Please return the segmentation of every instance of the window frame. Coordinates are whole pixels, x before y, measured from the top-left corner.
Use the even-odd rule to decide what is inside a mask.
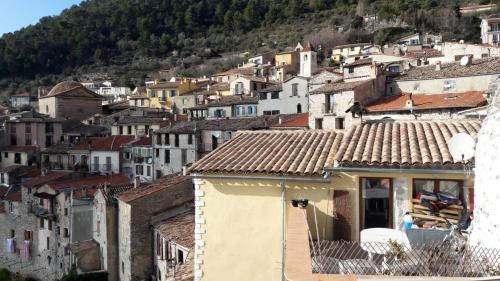
[[[443,178],[445,179],[438,178],[440,179],[426,178],[413,178],[412,181],[412,199],[416,199],[416,187],[415,182],[420,180],[421,181],[433,181],[434,183],[434,188],[433,193],[435,194],[440,193],[439,186],[440,188],[440,182],[443,181],[448,181],[455,182],[459,183],[459,198],[457,198],[463,202],[464,202],[465,197],[464,196],[464,188],[465,184],[464,180],[456,179],[449,179]]]

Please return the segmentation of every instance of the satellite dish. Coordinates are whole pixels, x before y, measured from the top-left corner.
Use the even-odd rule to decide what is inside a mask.
[[[451,154],[455,162],[461,161],[465,161],[469,160],[474,157],[475,151],[475,147],[476,143],[474,139],[470,135],[466,133],[458,133],[452,137],[449,143],[448,147]]]
[[[460,65],[464,66],[468,66],[470,62],[470,57],[468,56],[463,56],[460,60]]]

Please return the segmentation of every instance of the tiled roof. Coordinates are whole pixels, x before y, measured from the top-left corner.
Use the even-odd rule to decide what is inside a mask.
[[[234,118],[230,119],[208,120],[196,120],[184,122],[179,122],[171,126],[162,128],[156,131],[155,133],[193,133],[198,132],[201,130],[226,131],[251,130],[266,129],[270,128],[274,124],[278,123],[279,118],[283,117],[282,121],[287,121],[288,119],[287,115],[273,115],[269,116],[260,116],[253,118]]]
[[[348,67],[354,66],[367,65],[371,65],[373,61],[372,58],[362,58],[360,59],[354,61],[354,62],[346,64],[345,66]]]
[[[426,58],[439,57],[443,56],[442,52],[438,50],[431,48],[424,48],[424,49],[416,51],[410,51],[406,52],[405,56],[407,57],[419,59],[420,58]]]
[[[336,49],[337,49],[349,47],[368,46],[372,45],[374,44],[369,43],[354,43],[356,44],[352,44],[338,45],[333,48]]]
[[[470,76],[494,74],[500,74],[500,57],[490,57],[474,60],[473,60],[470,66],[463,66],[455,62],[442,64],[440,70],[436,70],[436,66],[432,65],[421,67],[412,68],[406,71],[401,76],[394,78],[397,80],[424,80],[428,79],[451,78]]]
[[[119,175],[103,176],[92,176],[85,178],[66,180],[58,181],[50,184],[51,188],[55,190],[70,188],[71,189],[79,189],[84,188],[97,187],[102,185],[107,184],[111,186],[113,185],[126,184],[130,183],[130,179],[125,175],[117,174]]]
[[[78,96],[82,96],[98,98],[102,98],[101,96],[83,86],[82,84],[75,81],[63,81],[53,87],[47,95],[42,97],[42,98],[46,97],[50,97],[64,95]]]
[[[107,202],[115,202],[118,195],[135,187],[133,183],[129,183],[127,184],[119,184],[110,186],[108,185],[105,189],[104,186],[99,188]]]
[[[116,122],[114,124],[126,125],[143,124],[150,124],[148,125],[164,123],[165,122],[164,118],[158,117],[138,116],[125,116],[121,118]]]
[[[242,132],[231,140],[192,165],[190,171],[196,173],[254,173],[304,175],[320,175],[325,167],[411,167],[418,168],[433,167],[437,168],[450,167],[458,168],[462,163],[455,163],[449,153],[447,144],[453,135],[464,131],[476,139],[481,123],[477,121],[438,122],[430,121],[403,121],[399,122],[375,121],[352,127],[347,133],[323,130],[297,131],[276,131]]]
[[[332,131],[312,130],[310,131],[274,131],[242,132],[219,148],[205,156],[191,167],[190,171],[195,172],[248,173],[289,174],[296,175],[321,174],[329,158],[333,160],[334,154],[332,148],[339,147],[343,134]]]
[[[124,192],[117,196],[117,199],[126,203],[129,203],[135,200],[155,193],[176,185],[185,183],[191,180],[189,177],[176,174],[165,177],[161,178],[150,184],[136,188],[130,189]]]
[[[281,128],[285,129],[288,128],[308,128],[309,126],[309,113],[305,112],[307,113],[292,114],[287,118],[282,119],[280,124],[278,120],[278,124],[273,124],[272,127]]]
[[[120,151],[121,146],[134,140],[135,136],[123,135],[114,135],[109,137],[101,138],[91,138],[87,140],[77,144],[73,146],[72,150],[86,150],[90,149],[96,151]]]
[[[257,104],[258,102],[258,97],[247,96],[243,95],[239,95],[235,96],[222,96],[218,98],[220,99],[207,103],[209,104],[203,104],[195,106],[189,109],[205,109],[209,107],[219,107],[236,105],[245,104]]]
[[[443,166],[455,164],[448,149],[448,143],[453,135],[462,132],[468,133],[475,139],[480,128],[480,121],[459,121],[455,122],[447,121],[440,122],[428,121],[370,122],[351,128],[349,132],[345,134],[344,138],[334,160],[340,165],[347,166],[411,166],[419,167],[426,166]]]
[[[217,91],[226,91],[230,90],[230,84],[225,82],[220,82],[215,84],[214,84],[210,86],[210,90]]]
[[[182,83],[179,81],[175,81],[177,82],[164,82],[153,85],[146,87],[149,89],[155,89],[172,88],[176,88]]]
[[[328,83],[322,86],[321,87],[310,92],[310,94],[327,93],[346,91],[352,90],[361,85],[365,83],[371,82],[373,81],[371,78],[370,80],[366,80],[350,82],[338,82]]]
[[[27,187],[36,187],[59,179],[70,175],[72,173],[70,172],[55,172],[53,171],[43,176],[39,176],[28,180],[22,183],[22,186]]]
[[[35,151],[37,147],[33,146],[17,146],[11,145],[13,146],[8,146],[0,147],[0,151],[4,152],[23,152],[30,153]]]
[[[13,164],[15,165],[9,165],[11,166],[4,167],[0,169],[0,173],[9,173],[13,172],[17,170],[23,169],[23,167],[28,167],[23,165],[17,164]]]
[[[282,91],[282,83],[277,83],[279,84],[275,84],[260,90],[258,91],[261,92],[278,92]]]
[[[315,51],[315,50],[311,43],[308,41],[305,45],[302,51],[302,52]]]
[[[195,222],[194,209],[191,210],[176,216],[169,218],[158,223],[154,226],[157,231],[165,238],[172,241],[177,244],[190,249],[194,250],[194,234]]]
[[[469,92],[448,94],[412,94],[413,105],[412,110],[416,111],[417,110],[437,109],[446,108],[469,108],[481,106],[487,104],[486,100],[483,96],[484,92],[480,91],[473,91]],[[409,98],[408,94],[407,94],[384,97],[365,107],[369,112],[400,111],[407,111],[410,109],[406,107],[406,103]]]
[[[6,195],[4,199],[7,201],[20,202],[22,201],[22,192],[18,190],[16,191],[9,191],[7,195]]]
[[[126,144],[128,146],[151,146],[152,144],[152,137],[150,136],[145,135],[136,140],[133,140],[133,141]]]

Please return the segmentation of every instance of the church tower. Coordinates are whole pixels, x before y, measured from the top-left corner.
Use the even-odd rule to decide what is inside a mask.
[[[311,43],[307,42],[305,46],[300,53],[300,70],[299,75],[305,77],[311,77],[314,72],[316,71],[317,67],[317,54],[314,49]]]

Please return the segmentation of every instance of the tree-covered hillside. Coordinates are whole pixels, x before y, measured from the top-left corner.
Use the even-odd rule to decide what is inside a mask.
[[[478,17],[463,17],[458,12],[458,5],[471,1],[459,0],[238,0],[87,0],[81,4],[66,10],[59,16],[42,18],[39,23],[16,32],[7,34],[0,38],[0,80],[0,90],[16,91],[25,79],[36,79],[32,86],[53,83],[56,76],[47,75],[72,75],[79,71],[92,71],[95,67],[124,66],[114,73],[119,76],[130,78],[130,65],[140,59],[149,66],[135,67],[141,69],[154,69],[156,60],[167,60],[168,64],[161,64],[156,67],[175,66],[184,67],[188,64],[197,64],[231,51],[251,51],[263,46],[270,48],[280,48],[316,29],[314,24],[322,24],[323,30],[343,26],[346,34],[342,39],[347,42],[365,40],[385,41],[392,39],[385,33],[369,33],[363,30],[362,14],[377,13],[382,20],[390,21],[396,19],[407,24],[404,30],[408,32],[423,31],[443,32],[445,38],[477,40]],[[348,36],[350,32],[356,36]]]

